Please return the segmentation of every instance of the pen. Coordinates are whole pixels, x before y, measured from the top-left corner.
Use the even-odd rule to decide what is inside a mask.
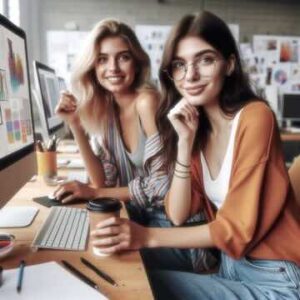
[[[118,286],[118,284],[108,275],[102,271],[98,268],[96,267],[87,260],[85,258],[81,257],[80,259],[83,264],[84,264],[91,269],[98,275],[105,280],[114,286]]]
[[[23,259],[20,263],[19,268],[18,278],[17,287],[17,292],[20,293],[22,288],[22,285],[24,274],[25,261]]]
[[[90,279],[74,267],[66,261],[64,260],[62,260],[63,265],[74,274],[83,281],[92,287],[98,290],[99,289],[95,282]]]
[[[36,143],[37,151],[42,152],[44,152],[44,149],[41,141],[39,140],[38,139]]]

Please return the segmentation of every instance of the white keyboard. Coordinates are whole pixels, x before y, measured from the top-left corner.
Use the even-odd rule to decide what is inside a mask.
[[[45,248],[50,249],[83,251],[85,249],[89,231],[89,221],[87,209],[73,208],[63,206],[59,207],[56,206],[51,208],[51,210],[47,218],[32,243],[32,246],[38,248]]]
[[[57,147],[57,152],[66,153],[78,153],[79,151],[79,149],[77,145],[67,145],[59,144],[58,149]]]

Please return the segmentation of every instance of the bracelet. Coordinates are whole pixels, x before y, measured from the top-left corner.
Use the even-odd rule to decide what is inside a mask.
[[[192,165],[187,165],[182,163],[177,160],[176,159],[176,163],[183,167],[188,168],[192,167],[190,166]]]
[[[188,170],[180,170],[176,169],[176,168],[175,166],[174,172],[185,173],[189,173],[192,171]]]
[[[178,178],[185,179],[191,178],[190,177],[190,175],[186,176],[181,176],[177,174],[174,172],[174,176]]]

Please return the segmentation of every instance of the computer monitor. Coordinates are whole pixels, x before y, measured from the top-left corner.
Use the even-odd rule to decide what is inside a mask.
[[[36,158],[34,148],[34,135],[32,107],[28,66],[28,61],[26,41],[26,35],[24,31],[16,26],[0,14],[0,142],[0,208],[2,208],[6,203],[36,172]]]
[[[60,90],[59,85],[59,81],[55,73],[55,70],[46,65],[41,63],[35,60],[33,63],[34,68],[35,90],[36,94],[35,96],[40,118],[42,135],[44,141],[48,140],[55,134],[58,136],[62,137],[65,133],[63,120],[55,114],[55,108],[58,102]]]
[[[60,93],[61,91],[65,91],[68,90],[66,82],[64,78],[59,76],[58,75],[59,89]]]
[[[282,118],[286,123],[286,127],[292,127],[296,125],[300,120],[300,93],[284,93],[282,97],[282,104],[281,114]]]

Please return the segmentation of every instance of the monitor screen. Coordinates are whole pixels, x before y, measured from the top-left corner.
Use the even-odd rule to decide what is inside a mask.
[[[60,91],[64,91],[68,90],[66,82],[64,78],[59,76],[58,75],[59,87],[59,91],[62,92]]]
[[[289,94],[283,94],[282,109],[282,118],[285,119],[296,120],[300,120],[300,94],[295,93],[291,93]]]
[[[0,150],[0,208],[18,189],[23,184],[35,173],[34,139],[33,120],[28,67],[28,63],[25,32],[0,15],[0,139],[1,143]]]
[[[64,126],[63,120],[58,117],[55,113],[55,108],[58,102],[60,89],[59,86],[59,82],[54,70],[51,68],[39,62],[34,61],[35,85],[38,95],[41,100],[42,104],[44,118],[45,118],[48,135],[49,137],[53,134],[58,130]]]
[[[34,142],[33,127],[30,100],[29,82],[24,37],[17,34],[2,24],[0,26],[0,114],[0,138],[1,142],[0,153],[0,167],[3,167],[5,161],[9,160],[10,157],[24,150],[32,148]]]

